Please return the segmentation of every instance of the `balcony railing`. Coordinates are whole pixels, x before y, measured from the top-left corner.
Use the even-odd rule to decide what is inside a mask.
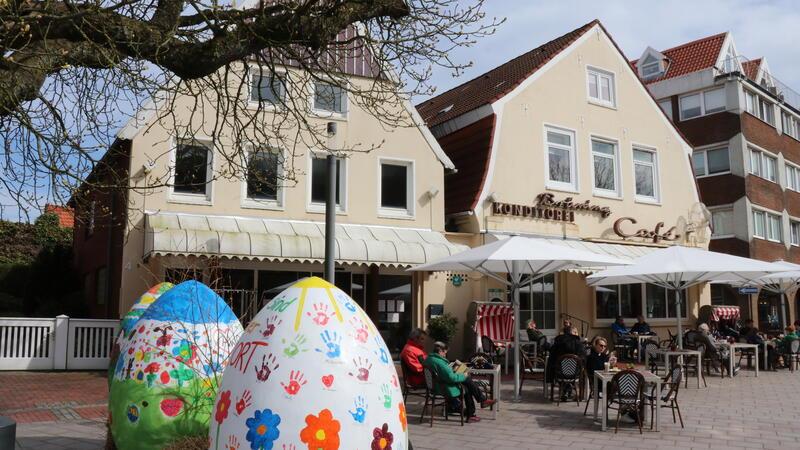
[[[759,67],[756,72],[751,74],[753,81],[761,78],[759,85],[764,93],[768,94],[776,101],[783,103],[800,112],[800,94],[781,81]],[[742,69],[750,60],[742,56],[736,56],[738,57],[725,59],[716,69],[719,76],[736,76],[747,77],[748,75]]]

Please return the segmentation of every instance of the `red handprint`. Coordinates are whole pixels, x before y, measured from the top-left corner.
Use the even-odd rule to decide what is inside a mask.
[[[240,446],[238,439],[235,435],[230,435],[228,439],[227,445],[225,446],[225,450],[238,450]]]
[[[282,450],[296,450],[296,446],[293,444],[283,444],[282,446]]]
[[[276,360],[275,356],[271,353],[267,355],[262,356],[262,361],[260,366],[253,367],[256,373],[257,380],[261,382],[267,381],[273,371],[279,368],[279,364],[275,364]]]
[[[392,377],[391,382],[394,387],[397,388],[399,387],[399,382],[397,376],[393,374]]]
[[[243,393],[241,397],[237,399],[236,406],[236,414],[239,415],[247,408],[252,405],[252,396],[250,391],[246,389]]]
[[[334,314],[327,312],[329,308],[327,304],[317,303],[313,305],[314,312],[307,312],[306,315],[312,318],[313,322],[320,326],[325,326]]]
[[[278,319],[276,315],[273,315],[266,319],[265,323],[265,327],[261,334],[264,337],[268,337],[274,333],[276,326],[282,323],[282,320]]]
[[[300,371],[296,371],[292,370],[290,373],[290,377],[288,385],[281,382],[281,385],[288,394],[292,396],[296,395],[299,391],[301,387],[307,383],[307,380],[305,380],[303,375]]]
[[[366,382],[369,380],[370,370],[372,366],[368,359],[359,357],[357,359],[353,359],[353,363],[356,371],[348,373],[352,376],[356,377],[359,381]]]
[[[350,321],[351,326],[354,328],[354,333],[352,336],[359,342],[363,344],[367,343],[368,335],[368,330],[366,325],[364,321],[354,316]]]

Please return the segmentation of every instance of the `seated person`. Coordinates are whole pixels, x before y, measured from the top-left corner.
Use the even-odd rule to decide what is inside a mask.
[[[757,344],[761,342],[751,342],[755,337],[759,337],[759,341],[763,341],[759,335],[759,330],[754,326],[754,322],[751,318],[744,321],[744,325],[739,331],[740,338],[744,338],[747,343],[752,343]]]
[[[721,337],[732,338],[737,342],[740,338],[740,333],[736,330],[730,326],[728,320],[725,320],[720,323],[718,330]]]
[[[752,319],[746,319],[744,325],[739,331],[739,340],[750,344],[761,345],[765,342],[757,327],[755,327]],[[767,342],[767,370],[776,370],[777,355],[774,343],[770,342]]]
[[[563,329],[563,333],[555,338],[550,349],[550,353],[546,370],[547,380],[553,380],[555,373],[555,365],[561,356],[569,354],[575,354],[581,358],[585,358],[585,351],[582,339],[578,336],[578,332],[575,327]],[[562,400],[566,400],[571,394],[571,387],[567,386],[565,390],[562,394]]]
[[[538,343],[540,339],[544,338],[543,341],[543,346],[538,351],[545,351],[549,349],[550,345],[547,341],[546,337],[537,327],[537,323],[533,320],[529,320],[526,330],[529,341]]]
[[[625,325],[624,318],[621,316],[617,316],[614,323],[612,325],[612,331],[615,344],[626,346],[625,352],[620,357],[624,359],[629,359],[632,357],[632,353],[636,345],[631,333]]]
[[[431,370],[436,376],[436,394],[443,395],[448,399],[448,406],[450,411],[459,411],[461,406],[459,399],[460,390],[459,384],[464,388],[465,412],[468,422],[477,422],[481,420],[475,414],[475,401],[479,402],[481,408],[489,407],[497,401],[493,399],[489,400],[468,375],[455,373],[446,357],[448,349],[447,344],[436,341],[433,347],[433,352],[425,360],[423,364]]]
[[[787,354],[791,352],[791,342],[800,339],[796,333],[794,327],[790,325],[785,328],[785,335],[777,341],[778,348],[779,352],[783,354]]]
[[[630,332],[625,325],[623,316],[617,316],[614,323],[612,325],[612,331],[620,336],[627,336]]]
[[[566,332],[572,328],[572,323],[570,319],[565,319],[562,321],[562,325],[561,334],[569,334]]]
[[[594,338],[591,349],[586,358],[586,369],[588,377],[594,387],[594,372],[598,370],[604,370],[606,362],[613,366],[616,362],[616,358],[609,353],[607,340],[604,338],[599,336]],[[602,382],[599,386],[600,392],[602,392]]]
[[[425,331],[416,327],[410,333],[407,341],[400,354],[401,361],[406,367],[408,377],[407,384],[413,386],[424,386],[425,383],[422,364],[420,361],[420,356],[424,361],[427,357],[424,347],[425,339],[427,335]]]
[[[710,328],[708,324],[703,323],[698,327],[697,344],[705,345],[705,356],[711,359],[712,366],[717,372],[724,371],[725,368],[729,367],[729,358],[731,357],[729,348],[718,346],[717,341],[712,337]],[[738,372],[739,368],[738,366],[734,368],[734,375]]]
[[[630,332],[635,334],[642,335],[649,335],[654,334],[651,330],[650,325],[647,323],[642,315],[637,315],[637,322],[631,327]]]

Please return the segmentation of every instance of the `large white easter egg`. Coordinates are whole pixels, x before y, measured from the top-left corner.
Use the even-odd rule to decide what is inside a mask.
[[[241,449],[404,450],[408,448],[406,412],[395,368],[386,345],[372,322],[354,300],[335,286],[317,277],[301,279],[269,302],[249,324],[229,359],[218,394],[210,429],[211,449]]]
[[[203,284],[196,281],[187,281],[167,290],[148,307],[126,335],[111,382],[109,408],[112,435],[118,449],[160,449],[185,436],[206,435],[209,424],[217,385],[228,357],[243,331],[238,319],[224,300]]]

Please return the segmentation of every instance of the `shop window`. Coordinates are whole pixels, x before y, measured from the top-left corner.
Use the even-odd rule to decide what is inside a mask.
[[[545,132],[547,149],[548,187],[558,189],[577,190],[576,171],[576,159],[575,150],[574,133],[564,130],[546,127]]]
[[[322,111],[331,113],[344,114],[346,111],[346,103],[347,99],[345,90],[340,86],[328,83],[317,81],[314,86],[314,95],[313,106],[316,111]]]
[[[385,275],[381,274],[378,278],[378,329],[391,352],[398,354],[404,344],[411,329],[411,319],[412,277],[404,275]]]
[[[524,329],[527,325],[528,321],[532,319],[537,323],[538,328],[548,330],[556,330],[556,301],[555,276],[551,274],[530,283],[520,289],[520,329]]]
[[[629,317],[635,317],[641,313],[642,293],[640,284],[627,284],[629,285],[604,286],[596,288],[596,307],[598,319],[613,319],[617,316]]]
[[[658,187],[658,177],[657,156],[655,152],[649,150],[633,148],[633,152],[635,183],[635,195],[640,199],[651,201],[657,201],[658,197],[657,193]]]
[[[285,80],[280,76],[274,74],[268,75],[257,73],[251,74],[250,99],[253,102],[265,102],[271,104],[278,104],[282,102],[284,98],[286,90]]]
[[[782,332],[781,325],[783,322],[783,313],[781,310],[781,294],[770,292],[762,289],[759,294],[758,301],[758,328],[764,332]]]
[[[326,202],[327,194],[327,161],[325,156],[319,155],[313,155],[311,159],[311,165],[310,196],[311,206],[318,209],[323,208]],[[346,190],[346,178],[345,161],[340,158],[336,158],[336,177],[337,181],[336,186],[335,199],[338,211],[344,211],[344,202]]]
[[[279,173],[282,166],[281,155],[278,150],[263,147],[253,150],[249,155],[247,167],[246,188],[246,198],[257,202],[261,201],[278,206],[280,205],[279,196]]]
[[[211,168],[211,151],[208,146],[193,140],[192,142],[179,142],[175,151],[175,158],[173,191],[175,194],[208,196],[210,184]]]
[[[380,214],[385,215],[392,215],[409,216],[413,215],[413,182],[414,178],[413,171],[413,163],[411,162],[388,160],[382,160],[380,164]]]
[[[595,193],[617,196],[619,195],[617,177],[618,177],[617,158],[617,146],[615,143],[592,138],[593,176]]]

